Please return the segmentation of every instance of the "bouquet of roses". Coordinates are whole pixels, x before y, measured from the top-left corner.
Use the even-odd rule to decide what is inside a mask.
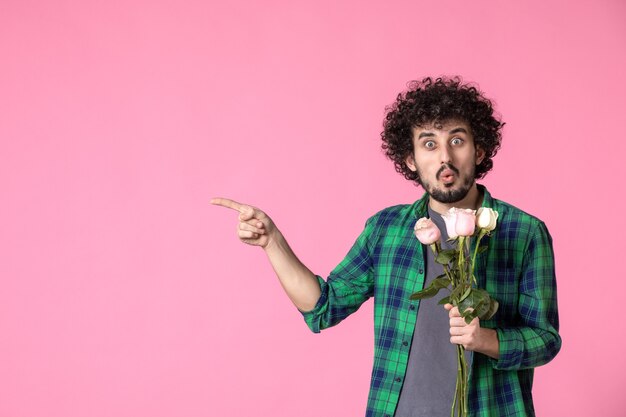
[[[433,280],[428,287],[409,296],[413,300],[434,297],[442,288],[449,289],[449,294],[440,300],[438,304],[450,304],[458,308],[459,312],[468,324],[476,317],[482,320],[490,319],[498,309],[498,302],[484,290],[476,288],[477,281],[473,271],[477,254],[486,250],[487,246],[480,246],[481,239],[495,229],[498,213],[492,209],[483,207],[478,210],[451,208],[443,217],[450,240],[457,240],[457,245],[455,249],[442,250],[440,245],[441,233],[433,221],[427,218],[420,218],[415,225],[415,235],[421,243],[430,246],[434,253],[435,261],[443,266],[444,273]],[[464,353],[465,349],[462,345],[457,345],[458,360],[456,388],[451,411],[452,417],[457,409],[457,416],[467,417],[467,390],[469,371]],[[475,240],[472,251],[472,239]]]

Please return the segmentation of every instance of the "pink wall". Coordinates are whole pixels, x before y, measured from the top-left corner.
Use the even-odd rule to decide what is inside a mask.
[[[378,149],[383,111],[409,80],[431,74],[458,74],[475,81],[494,99],[506,122],[504,144],[485,183],[493,194],[545,219],[555,240],[564,349],[552,363],[537,370],[534,393],[539,416],[622,416],[626,405],[622,386],[626,363],[622,299],[626,289],[619,248],[626,223],[619,211],[625,195],[623,183],[626,11],[624,1],[436,2],[291,1],[241,2],[172,1],[61,1],[3,0],[0,11],[0,417],[273,416],[360,416],[364,413],[373,349],[371,302],[338,327],[314,336],[285,296],[260,250],[239,244],[235,236],[235,214],[208,204],[210,197],[224,195],[262,207],[273,216],[303,260],[318,273],[327,274],[344,255],[369,215],[388,205],[413,201],[422,193],[396,173]]]

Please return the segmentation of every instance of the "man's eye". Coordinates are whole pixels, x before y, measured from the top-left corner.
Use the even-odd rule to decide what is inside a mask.
[[[431,149],[435,147],[435,145],[434,141],[426,141],[424,145],[427,149]]]
[[[459,145],[463,143],[463,140],[459,138],[453,138],[451,142],[452,145]]]

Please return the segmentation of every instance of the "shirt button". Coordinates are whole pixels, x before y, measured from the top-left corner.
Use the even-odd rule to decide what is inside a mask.
[[[400,377],[396,377],[395,380],[397,382],[401,382],[401,378]]]
[[[415,306],[414,305],[410,305],[410,310],[415,310]]]
[[[424,270],[423,272],[423,269],[419,269],[418,273],[419,271],[419,274],[423,274]]]
[[[408,342],[407,341],[403,341],[402,345],[403,343],[403,346],[408,346]]]

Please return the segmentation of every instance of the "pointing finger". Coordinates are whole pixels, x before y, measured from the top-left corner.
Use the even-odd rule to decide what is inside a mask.
[[[209,203],[216,205],[232,209],[241,212],[243,212],[244,205],[233,200],[225,198],[212,198]]]

